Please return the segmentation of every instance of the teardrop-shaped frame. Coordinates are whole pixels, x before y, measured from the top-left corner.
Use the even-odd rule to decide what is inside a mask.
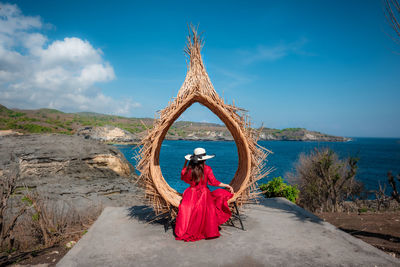
[[[182,103],[171,116],[170,119],[166,120],[162,126],[162,130],[155,136],[150,161],[150,174],[159,193],[164,199],[170,200],[170,204],[178,208],[182,196],[174,189],[170,187],[163,177],[159,162],[160,151],[162,143],[169,129],[172,125],[180,116],[187,109],[193,104],[197,102],[205,106],[218,116],[228,129],[232,135],[235,141],[238,153],[238,167],[234,176],[230,184],[234,189],[235,192],[234,197],[229,200],[229,203],[236,200],[246,188],[251,174],[251,156],[245,136],[240,127],[233,118],[225,115],[225,111],[221,106],[215,105],[210,97],[206,96],[195,95],[193,98],[188,99]]]
[[[159,112],[160,117],[154,121],[153,127],[149,129],[138,145],[140,149],[136,156],[136,169],[141,173],[136,179],[137,184],[144,190],[144,197],[153,208],[158,216],[176,216],[179,204],[182,198],[178,192],[169,186],[163,177],[159,163],[160,152],[162,143],[169,129],[182,113],[194,103],[197,102],[207,107],[223,121],[235,140],[238,153],[238,167],[230,184],[235,192],[229,203],[236,201],[239,207],[257,197],[257,181],[267,175],[272,170],[266,168],[265,160],[270,151],[257,145],[257,136],[251,128],[248,118],[244,111],[234,105],[228,105],[219,97],[212,84],[205,69],[201,56],[202,40],[197,33],[197,29],[191,26],[189,30],[185,51],[189,60],[188,70],[185,80],[176,97],[164,109]]]

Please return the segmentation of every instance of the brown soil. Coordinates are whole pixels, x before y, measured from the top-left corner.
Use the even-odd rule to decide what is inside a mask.
[[[340,229],[376,247],[393,256],[400,258],[400,211],[388,211],[384,212],[351,213],[318,213],[317,216],[334,225]]]
[[[15,261],[11,266],[29,266],[33,265],[44,264],[44,266],[55,266],[68,251],[68,249],[62,244],[63,245],[58,245],[54,247],[46,249],[42,251],[29,255],[28,254],[24,260]]]
[[[32,251],[22,252],[16,252],[12,253],[6,257],[0,258],[0,266],[34,266],[40,264],[44,264],[44,266],[54,266],[66,255],[69,250],[65,245],[70,241],[78,241],[82,237],[85,232],[79,231],[82,233],[72,235],[67,239],[63,240],[51,247],[47,248],[40,249]]]
[[[81,238],[76,236],[75,238],[62,241],[58,244],[57,244],[52,247],[39,250],[33,252],[19,253],[15,257],[11,254],[8,260],[0,264],[0,266],[6,265],[7,266],[30,266],[34,265],[43,264],[50,267],[54,266],[66,255],[69,250],[65,245],[70,241],[77,241]]]

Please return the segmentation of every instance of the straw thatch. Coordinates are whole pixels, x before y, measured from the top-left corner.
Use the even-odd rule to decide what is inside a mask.
[[[235,175],[230,183],[236,193],[229,203],[236,201],[239,207],[243,204],[255,199],[257,186],[256,181],[266,176],[270,170],[265,167],[265,159],[270,152],[257,144],[258,135],[250,126],[250,122],[244,110],[232,105],[226,104],[215,91],[204,66],[201,55],[201,50],[203,43],[195,27],[190,27],[185,52],[189,60],[187,76],[176,98],[169,102],[168,106],[159,112],[159,119],[155,120],[154,126],[149,130],[139,145],[140,149],[136,157],[137,163],[136,167],[140,173],[137,181],[139,185],[145,189],[145,198],[154,209],[157,214],[165,214],[170,211],[174,217],[182,197],[180,193],[169,186],[163,177],[159,163],[161,145],[169,129],[182,113],[194,103],[197,102],[207,107],[223,121],[235,140],[238,153],[238,166]]]

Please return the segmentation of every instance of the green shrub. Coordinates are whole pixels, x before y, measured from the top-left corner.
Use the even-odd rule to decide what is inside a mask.
[[[48,132],[52,132],[52,128],[39,125],[33,124],[25,124],[21,125],[18,125],[18,128],[21,129],[25,130],[31,133],[39,133]]]
[[[39,213],[37,212],[32,215],[32,220],[34,221],[38,221],[39,219]]]
[[[363,213],[368,212],[368,209],[366,208],[361,208],[357,210],[360,212],[358,213]]]
[[[308,154],[301,153],[296,164],[296,168],[294,172],[288,174],[288,178],[292,181],[296,182],[299,186],[300,193],[298,202],[300,206],[312,212],[318,211],[321,212],[333,212],[340,211],[343,202],[349,199],[354,198],[362,192],[362,184],[355,179],[358,167],[358,158],[352,157],[341,159],[335,152],[328,148],[316,148]]]
[[[72,135],[72,133],[68,131],[62,131],[58,132],[59,134]]]
[[[9,113],[9,117],[11,117],[16,118],[21,117],[25,115],[25,113],[19,112],[11,112]]]
[[[287,185],[283,180],[281,177],[276,177],[272,179],[272,180],[265,184],[265,183],[260,185],[260,189],[263,193],[266,198],[279,197],[283,197],[289,200],[294,203],[295,203],[297,199],[299,194],[299,189],[298,191],[296,184],[295,186]]]
[[[25,196],[21,198],[21,201],[27,205],[28,206],[32,206],[33,204],[32,200],[26,196]]]

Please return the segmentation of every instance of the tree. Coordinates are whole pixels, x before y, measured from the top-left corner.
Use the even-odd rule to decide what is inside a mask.
[[[397,0],[384,0],[385,15],[388,22],[389,22],[390,26],[394,31],[397,37],[393,37],[394,41],[398,44],[400,45],[400,2]]]

